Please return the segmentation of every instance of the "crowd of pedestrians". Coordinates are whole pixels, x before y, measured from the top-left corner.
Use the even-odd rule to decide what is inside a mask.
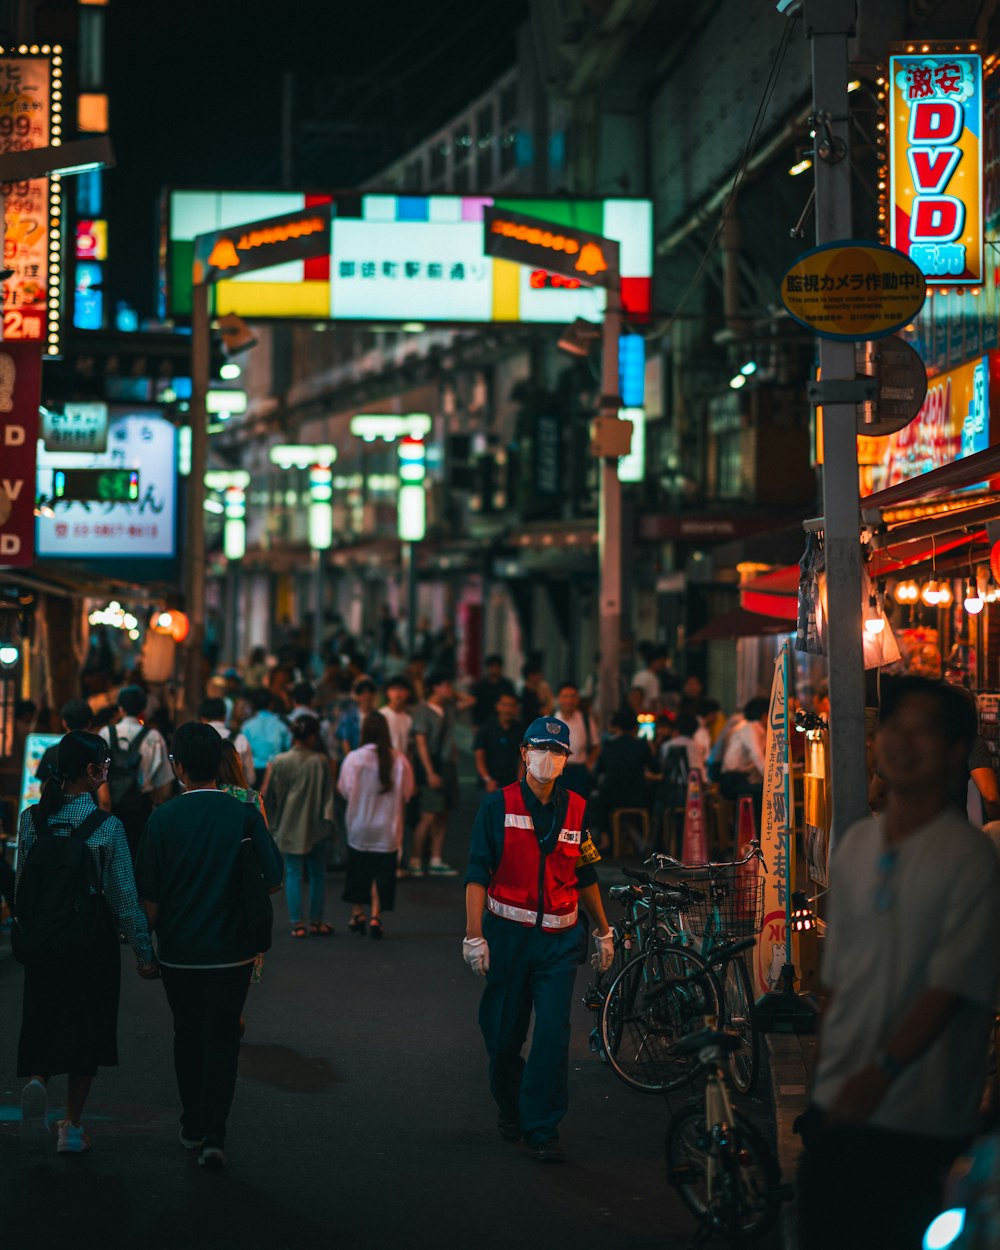
[[[407,662],[389,637],[376,676],[347,651],[314,682],[260,654],[212,679],[196,718],[173,730],[141,683],[125,684],[98,718],[90,701],[74,699],[61,710],[62,740],[41,759],[42,797],[20,816],[17,879],[2,888],[17,917],[12,940],[25,969],[17,1070],[22,1079],[22,1134],[28,1147],[49,1141],[48,1086],[54,1075],[67,1075],[66,1114],[56,1127],[56,1151],[81,1154],[92,1147],[83,1116],[97,1070],[116,1064],[122,942],[132,949],[139,977],[161,979],[173,1020],[181,1143],[206,1169],[223,1166],[247,993],[270,940],[270,893],[284,887],[292,938],[330,938],[337,924],[328,907],[328,871],[341,867],[347,931],[381,940],[401,880],[457,876],[443,857],[446,830],[459,801],[459,740],[469,726],[479,813],[469,835],[465,960],[485,981],[480,1017],[501,1136],[522,1141],[541,1163],[562,1161],[557,1125],[566,1111],[570,994],[585,935],[578,905],[591,917],[595,966],[608,967],[614,950],[594,867],[607,852],[614,811],[644,805],[657,817],[682,806],[692,769],[729,799],[749,796],[760,813],[768,702],[756,697],[729,717],[696,678],[677,679],[664,652],[650,647],[602,728],[591,682],[550,684],[534,658],[515,684],[498,656],[487,656],[481,678],[463,690],[447,667],[448,645]],[[910,1246],[939,1199],[941,1175],[975,1133],[1000,976],[1000,867],[992,844],[966,820],[966,798],[978,793],[982,822],[1000,815],[1000,796],[967,691],[920,679],[887,683],[873,750],[872,817],[841,837],[833,862],[822,977],[828,989],[820,1065],[804,1137],[800,1214],[807,1245],[842,1245],[852,1235],[849,1196],[863,1194],[880,1212],[878,1245]],[[903,1160],[887,1203],[879,1159]]]

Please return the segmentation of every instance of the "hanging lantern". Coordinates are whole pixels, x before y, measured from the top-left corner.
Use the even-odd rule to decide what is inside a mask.
[[[154,613],[150,623],[150,629],[155,633],[171,637],[177,643],[184,642],[190,631],[190,621],[186,614],[174,609]]]
[[[938,584],[939,589],[937,602],[939,606],[947,608],[952,604],[954,598],[950,582],[946,581],[939,581]]]
[[[996,541],[991,547],[989,563],[991,572],[994,579],[997,583],[1000,583],[1000,541]]]

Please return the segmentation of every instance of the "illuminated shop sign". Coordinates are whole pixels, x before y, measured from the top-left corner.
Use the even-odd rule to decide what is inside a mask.
[[[215,312],[247,318],[442,323],[526,322],[561,325],[580,317],[599,321],[605,305],[605,292],[594,285],[597,260],[588,252],[591,274],[559,275],[540,249],[539,261],[530,267],[485,254],[483,209],[491,207],[554,223],[553,238],[606,237],[619,243],[622,301],[627,312],[640,319],[651,309],[652,245],[652,208],[647,200],[495,200],[482,196],[424,196],[242,191],[173,191],[168,196],[163,255],[166,268],[166,315],[189,316],[195,237],[208,233],[229,238],[234,253],[240,254],[235,228],[285,214],[309,221],[320,203],[333,210],[326,255],[291,260],[253,274],[222,267],[223,252],[216,254]]]
[[[618,286],[618,243],[587,232],[561,227],[555,223],[499,207],[485,207],[484,212],[484,250],[489,255],[531,266],[546,265],[565,277],[612,289]]]
[[[57,176],[11,183],[4,187],[5,238],[3,268],[12,271],[3,284],[3,339],[45,342],[47,354],[58,355],[60,338],[59,323],[61,235],[61,178]],[[0,155],[61,144],[62,118],[62,50],[59,45],[32,45],[0,48]]]
[[[215,281],[220,273],[233,276],[283,264],[306,263],[310,260],[323,257],[328,250],[331,205],[324,203],[278,217],[202,234],[196,239],[193,276],[196,281]]]
[[[980,55],[956,50],[943,51],[931,44],[932,51],[891,57],[889,70],[890,190],[888,207],[891,244],[910,256],[932,285],[980,284],[983,280],[983,197],[982,180],[983,140],[982,63]]]
[[[152,412],[113,416],[108,429],[107,451],[92,453],[51,452],[38,443],[37,496],[43,507],[37,521],[37,554],[42,557],[101,559],[173,556],[175,552],[177,431],[173,424]],[[104,497],[74,498],[59,493],[60,474],[65,484],[73,477],[107,479]],[[116,493],[111,484],[121,479],[123,489]],[[133,472],[138,498],[132,491]]]
[[[866,495],[913,478],[986,449],[990,444],[991,391],[994,399],[1000,375],[1000,353],[993,352],[929,380],[926,399],[916,418],[901,430],[885,438],[859,438],[859,464],[872,466],[864,475],[862,493]]]

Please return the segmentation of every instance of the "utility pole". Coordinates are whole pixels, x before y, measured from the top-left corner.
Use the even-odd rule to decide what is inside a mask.
[[[861,604],[862,562],[859,535],[859,504],[856,407],[853,398],[848,402],[822,402],[823,446],[824,539],[828,596],[828,661],[832,800],[831,847],[851,823],[868,815],[865,737],[865,693]],[[812,67],[814,92],[816,245],[852,238],[850,165],[847,39],[854,33],[856,0],[804,0],[805,34],[812,42]],[[834,391],[855,380],[855,344],[820,338],[820,390]]]
[[[620,661],[622,605],[622,496],[617,455],[601,457],[599,492],[598,552],[599,566],[599,643],[600,657],[598,670],[601,720],[604,725],[618,709],[620,701]],[[608,289],[603,326],[600,415],[617,419],[620,404],[619,347],[622,319],[619,288],[615,285]]]
[[[184,579],[185,605],[190,624],[190,632],[186,645],[184,704],[190,717],[194,717],[203,692],[203,664],[205,633],[205,517],[204,508],[208,442],[207,425],[207,396],[210,374],[211,333],[209,307],[211,284],[203,281],[194,283],[192,290],[192,327],[191,360],[192,388],[189,413],[191,433],[191,457],[187,491],[184,554]]]

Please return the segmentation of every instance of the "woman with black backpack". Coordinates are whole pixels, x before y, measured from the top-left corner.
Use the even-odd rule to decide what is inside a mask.
[[[67,1118],[58,1122],[58,1153],[84,1153],[91,1143],[81,1124],[82,1112],[98,1066],[117,1066],[117,1025],[121,960],[117,933],[124,932],[135,953],[140,975],[149,980],[158,976],[145,915],[138,901],[129,851],[121,821],[98,808],[93,796],[107,778],[111,751],[102,737],[80,730],[65,735],[39,803],[25,810],[19,822],[13,950],[25,970],[17,1073],[30,1078],[21,1095],[21,1134],[26,1146],[48,1140],[47,1085],[52,1075],[68,1073]]]

